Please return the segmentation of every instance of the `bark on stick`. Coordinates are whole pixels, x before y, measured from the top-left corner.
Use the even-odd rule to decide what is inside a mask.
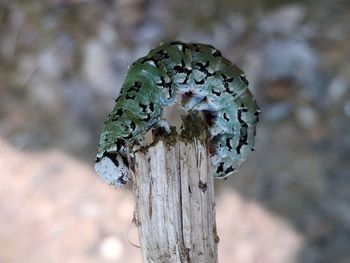
[[[162,140],[157,142],[146,150],[137,152],[135,156],[135,176],[134,181],[135,203],[135,221],[138,227],[143,262],[152,263],[171,263],[175,262],[180,263],[213,263],[218,262],[217,255],[217,244],[219,240],[217,235],[215,217],[215,208],[213,179],[210,161],[206,146],[200,138],[194,138],[190,141],[179,138],[170,146]]]

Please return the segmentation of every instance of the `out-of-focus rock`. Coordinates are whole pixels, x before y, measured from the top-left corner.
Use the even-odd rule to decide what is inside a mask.
[[[305,106],[297,106],[295,109],[296,117],[298,122],[303,128],[308,129],[309,129],[315,126],[315,125],[318,120],[318,116],[316,112],[311,107]]]
[[[313,100],[317,103],[323,102],[322,99],[325,94],[325,87],[324,76],[322,76],[319,66],[319,61],[317,56],[314,51],[308,43],[304,41],[291,40],[279,40],[275,39],[266,42],[263,46],[262,51],[262,65],[260,75],[260,80],[266,83],[281,80],[290,80],[298,86],[300,87],[304,98],[308,100]]]
[[[270,106],[264,108],[263,117],[264,119],[272,121],[279,121],[285,118],[290,114],[291,110],[291,104],[287,102],[278,102],[280,103],[275,103],[270,105]]]
[[[347,117],[350,118],[350,100],[347,100],[344,105],[344,112]]]
[[[160,24],[155,22],[156,21],[150,21],[141,25],[137,31],[137,39],[135,39],[139,45],[140,45],[144,46],[148,44],[152,45],[155,44],[157,45],[161,43],[153,43],[157,41],[155,40],[160,40],[164,34],[164,30]]]
[[[279,8],[270,14],[264,15],[259,24],[259,28],[266,34],[277,33],[282,34],[286,36],[296,33],[298,33],[297,30],[300,30],[300,24],[305,15],[305,10],[304,6],[300,5],[286,5]]]
[[[267,41],[264,45],[263,50],[263,61],[264,65],[262,74],[262,78],[266,80],[289,79],[295,79],[301,84],[311,83],[315,75],[315,71],[318,64],[318,60],[316,55],[308,43],[302,41],[288,40],[276,40]]]
[[[102,42],[109,46],[115,46],[115,45],[118,41],[117,31],[115,29],[111,23],[107,23],[106,21],[102,21],[98,29],[98,35]]]
[[[239,14],[234,14],[230,13],[227,18],[227,20],[223,23],[216,23],[212,30],[211,39],[209,43],[216,43],[216,48],[230,52],[228,55],[232,55],[237,56],[232,49],[233,43],[239,39],[246,31],[246,23],[244,17]]]
[[[329,105],[330,104],[335,103],[342,99],[345,94],[346,93],[348,88],[347,85],[346,81],[341,77],[339,76],[340,77],[335,77],[331,82],[328,88]]]
[[[122,80],[118,79],[116,72],[113,69],[112,59],[113,55],[112,51],[107,48],[102,42],[97,39],[92,40],[86,44],[84,49],[83,74],[86,80],[90,83],[93,88],[95,88],[97,93],[104,94],[115,94],[117,89],[121,87]]]

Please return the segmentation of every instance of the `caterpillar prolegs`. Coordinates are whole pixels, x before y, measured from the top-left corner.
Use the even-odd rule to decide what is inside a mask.
[[[208,128],[212,148],[211,157],[215,178],[225,178],[232,175],[253,149],[259,110],[255,99],[248,89],[248,82],[242,70],[221,55],[220,51],[209,45],[176,41],[164,43],[152,50],[144,57],[137,60],[129,67],[125,81],[114,108],[105,123],[101,136],[99,148],[96,158],[95,169],[100,176],[109,184],[117,186],[124,186],[129,179],[129,170],[127,156],[127,147],[137,141],[141,143],[146,132],[154,126],[167,126],[166,121],[162,119],[162,113],[164,108],[177,104],[184,110],[195,114],[200,112],[207,116],[208,122]]]

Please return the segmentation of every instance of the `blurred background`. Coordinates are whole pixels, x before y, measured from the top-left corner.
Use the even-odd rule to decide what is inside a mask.
[[[181,0],[82,0],[12,1],[0,0],[0,262],[141,262],[140,250],[131,243],[138,244],[136,228],[132,225],[133,202],[132,194],[126,190],[113,189],[102,182],[92,169],[95,152],[104,119],[111,109],[122,85],[128,65],[164,40],[178,39],[187,42],[201,42],[210,44],[221,50],[224,55],[244,70],[262,111],[258,130],[256,151],[242,167],[236,177],[217,182],[217,222],[220,239],[219,248],[220,262],[350,262],[350,30],[350,2],[346,0],[264,0],[260,1],[198,0],[189,1]]]

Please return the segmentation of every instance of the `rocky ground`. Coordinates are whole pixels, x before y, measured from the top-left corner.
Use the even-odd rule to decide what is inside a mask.
[[[239,175],[227,181],[217,183],[218,202],[218,224],[222,229],[221,256],[222,262],[283,262],[350,262],[350,228],[350,134],[350,51],[349,47],[350,4],[346,0],[326,1],[276,1],[272,0],[256,1],[214,1],[106,0],[102,1],[80,0],[18,1],[0,1],[0,134],[1,138],[0,175],[0,245],[0,262],[51,262],[61,261],[84,262],[139,262],[139,250],[129,244],[126,237],[132,215],[132,200],[129,193],[110,189],[101,183],[91,170],[99,134],[104,118],[110,110],[122,84],[128,65],[164,40],[177,39],[189,42],[203,42],[212,44],[244,70],[263,113],[258,129],[256,152],[240,170]]]

